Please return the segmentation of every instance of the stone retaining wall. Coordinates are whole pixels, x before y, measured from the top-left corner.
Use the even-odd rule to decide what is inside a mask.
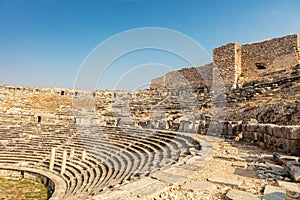
[[[255,143],[261,147],[292,154],[293,155],[300,156],[300,126],[280,126],[273,124],[243,124],[240,122],[226,122],[223,131],[223,135],[230,136],[237,136],[242,133],[242,138],[247,141],[250,141]]]

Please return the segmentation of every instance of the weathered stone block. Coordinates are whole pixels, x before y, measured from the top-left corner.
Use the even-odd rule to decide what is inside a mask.
[[[133,194],[138,196],[140,198],[148,198],[146,199],[157,196],[160,193],[166,190],[168,186],[169,185],[160,181],[155,180],[155,181],[148,185],[140,187],[139,188],[132,191]]]
[[[196,181],[185,184],[182,188],[183,189],[195,191],[212,191],[217,189],[216,185],[209,183],[202,182],[202,180],[198,180],[200,181]]]
[[[250,132],[254,132],[256,129],[257,125],[255,124],[248,124],[246,130],[246,131]]]
[[[264,141],[266,145],[270,145],[271,141],[271,137],[273,136],[269,135],[265,134],[267,135],[264,135]]]
[[[291,162],[287,162],[287,167],[289,170],[295,181],[300,182],[300,162],[299,162],[289,161]]]
[[[278,137],[279,139],[279,137],[283,137],[281,127],[279,126],[275,126],[273,127],[272,136]]]
[[[266,125],[264,124],[258,124],[256,127],[256,128],[255,132],[264,133],[262,134],[266,133]]]
[[[284,137],[288,139],[299,140],[300,140],[300,126],[283,126],[282,129]]]
[[[300,156],[300,140],[291,140],[287,141],[289,142],[289,150],[292,155]]]
[[[290,147],[289,146],[289,140],[288,140],[284,138],[279,138],[277,141],[276,146],[277,148],[286,152],[288,151]]]
[[[260,200],[260,198],[248,192],[237,190],[236,190],[233,189],[228,192],[227,193],[226,195],[227,199],[232,200]]]
[[[286,198],[286,189],[284,188],[276,187],[267,185],[265,188],[264,193],[263,200],[285,200]]]
[[[237,187],[243,184],[243,181],[242,180],[226,179],[218,177],[210,177],[212,178],[208,178],[208,181],[221,184],[228,185],[237,186]]]
[[[300,199],[300,184],[288,182],[282,181],[277,181],[279,186],[286,189],[287,191],[287,196],[291,199]]]
[[[266,127],[266,133],[269,135],[273,135],[273,128],[276,126],[272,124],[267,124]]]
[[[182,184],[186,179],[187,181],[187,178],[183,176],[177,175],[174,174],[161,171],[159,171],[155,173],[151,176],[154,178],[163,182],[170,184]]]

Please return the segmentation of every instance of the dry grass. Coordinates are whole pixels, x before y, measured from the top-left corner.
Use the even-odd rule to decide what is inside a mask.
[[[48,199],[49,195],[48,189],[42,184],[27,180],[24,179],[20,180],[16,180],[3,178],[0,178],[0,200],[44,200]]]

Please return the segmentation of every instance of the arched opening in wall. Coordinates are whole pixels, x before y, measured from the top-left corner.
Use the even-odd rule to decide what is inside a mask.
[[[62,97],[65,93],[64,91],[61,91],[61,92]]]
[[[38,123],[42,122],[41,121],[41,116],[38,116]]]
[[[266,68],[264,64],[260,63],[256,63],[256,69],[259,70],[265,70]]]

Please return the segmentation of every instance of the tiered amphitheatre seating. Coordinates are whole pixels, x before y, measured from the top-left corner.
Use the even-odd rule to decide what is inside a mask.
[[[37,128],[29,124],[22,124],[22,129],[26,130],[26,133],[22,132],[19,126],[0,129],[0,165],[8,164],[16,166],[26,166],[34,169],[49,170],[50,156],[51,148],[55,146],[56,154],[53,173],[61,177],[66,183],[64,198],[69,199],[83,198],[92,195],[100,194],[106,188],[110,188],[127,181],[143,176],[147,176],[153,171],[176,162],[181,157],[189,154],[188,149],[191,147],[198,148],[199,144],[194,141],[191,137],[178,133],[167,133],[159,131],[140,129],[109,127],[90,126],[84,127],[60,127],[48,125],[39,127],[40,132],[36,133]],[[65,172],[61,174],[63,151],[68,151]],[[83,151],[88,155],[83,159],[82,157]],[[74,153],[71,158],[71,152],[74,148]]]

